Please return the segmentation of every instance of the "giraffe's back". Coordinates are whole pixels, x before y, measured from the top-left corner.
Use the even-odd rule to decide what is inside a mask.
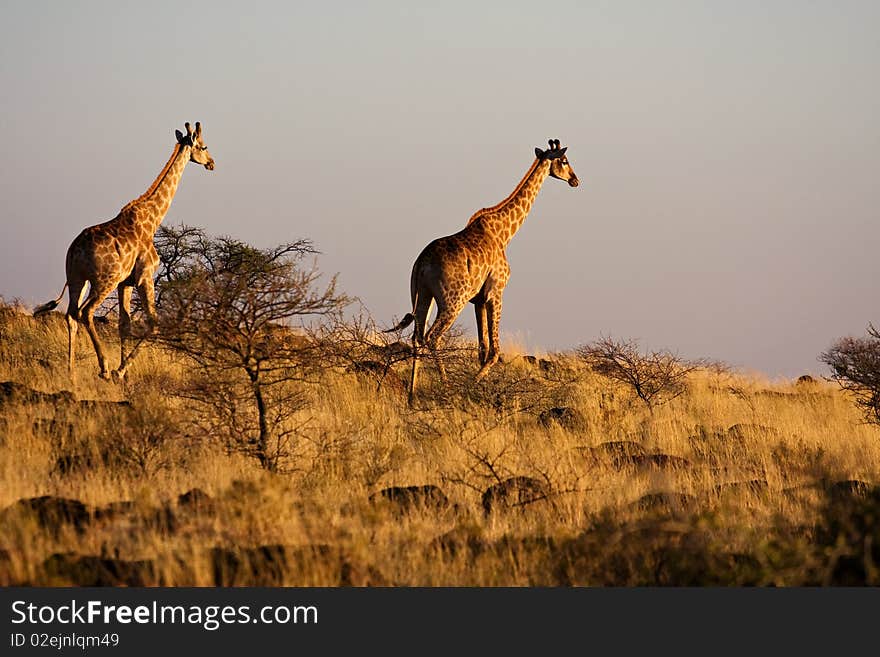
[[[73,240],[68,250],[66,260],[67,282],[74,283],[88,280],[94,285],[105,282],[114,284],[128,276],[135,264],[137,252],[132,238],[124,228],[119,226],[118,218],[86,228]]]

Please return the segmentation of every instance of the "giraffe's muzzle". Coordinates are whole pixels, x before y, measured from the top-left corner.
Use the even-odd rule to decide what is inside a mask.
[[[204,165],[207,170],[213,171],[215,167],[215,164],[213,160],[210,160]]]
[[[579,181],[577,177],[573,175],[572,176],[568,181],[568,184],[572,187],[576,187],[579,185]]]

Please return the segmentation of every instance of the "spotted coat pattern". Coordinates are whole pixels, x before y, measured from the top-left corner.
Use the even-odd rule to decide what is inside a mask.
[[[191,161],[201,164],[212,171],[215,163],[203,141],[201,127],[197,121],[194,131],[186,122],[186,135],[176,130],[177,142],[169,159],[156,179],[142,195],[125,205],[113,219],[84,229],[71,243],[66,254],[66,287],[68,291],[68,307],[66,315],[69,340],[69,372],[74,375],[75,342],[78,323],[82,323],[91,339],[97,356],[101,378],[110,378],[103,349],[94,325],[94,312],[114,289],[118,290],[119,305],[120,365],[113,373],[114,378],[121,379],[135,354],[126,355],[126,342],[130,335],[131,319],[131,290],[136,288],[151,331],[155,327],[154,276],[160,261],[154,245],[154,237],[172,202],[186,164]],[[37,316],[54,308],[63,296],[63,289],[59,298],[34,310]],[[80,302],[87,281],[89,293],[84,302]]]
[[[475,305],[481,367],[476,378],[482,378],[499,359],[499,326],[502,308],[502,295],[511,274],[505,249],[526,218],[541,187],[548,175],[565,181],[573,187],[580,183],[565,155],[566,148],[560,148],[558,140],[550,140],[550,150],[535,149],[536,159],[512,193],[498,205],[478,211],[470,218],[465,228],[454,234],[439,238],[428,244],[416,259],[411,272],[411,298],[413,310],[391,331],[399,330],[414,322],[413,346],[414,354],[410,390],[411,400],[415,387],[419,346],[426,345],[435,355],[440,342],[469,301]],[[437,306],[437,316],[426,333],[427,317],[434,302]],[[441,375],[445,378],[442,362],[437,360]]]

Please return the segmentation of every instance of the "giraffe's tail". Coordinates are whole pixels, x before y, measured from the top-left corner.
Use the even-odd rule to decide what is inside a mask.
[[[407,313],[403,318],[397,325],[390,329],[382,331],[386,333],[391,333],[399,331],[404,329],[410,325],[415,319],[414,313]]]
[[[48,313],[55,309],[59,304],[64,295],[65,292],[68,287],[68,283],[66,281],[59,296],[55,299],[36,307],[33,312],[33,317],[38,317]]]

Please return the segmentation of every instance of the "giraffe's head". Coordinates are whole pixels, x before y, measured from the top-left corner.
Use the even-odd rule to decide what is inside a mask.
[[[565,154],[568,147],[560,148],[560,143],[558,139],[550,139],[548,143],[550,147],[547,151],[535,148],[536,157],[541,160],[550,160],[550,170],[549,175],[553,177],[567,182],[571,187],[575,187],[579,185],[579,181],[568,160]]]
[[[190,161],[202,165],[209,170],[213,170],[215,166],[214,160],[211,156],[203,140],[200,122],[196,122],[194,131],[188,121],[185,125],[187,134],[185,135],[176,129],[176,136],[178,141],[182,146],[191,146]]]

